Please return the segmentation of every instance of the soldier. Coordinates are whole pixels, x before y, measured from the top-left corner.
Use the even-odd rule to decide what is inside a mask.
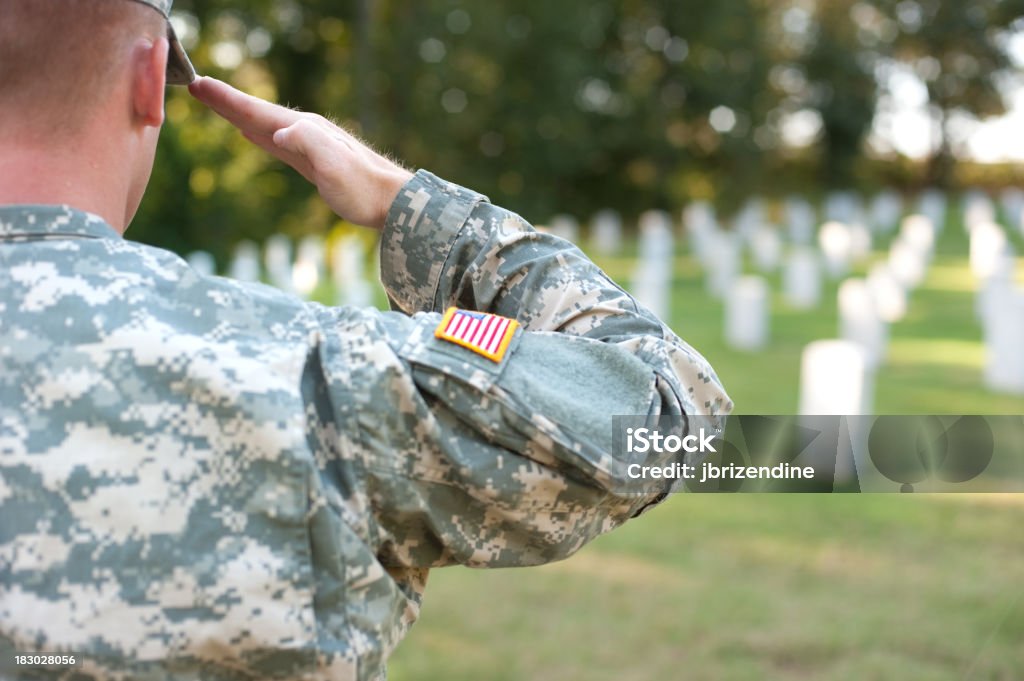
[[[458,564],[477,567],[526,566],[561,559],[660,500],[663,495],[627,493],[611,443],[611,414],[725,415],[732,406],[708,363],[567,242],[537,232],[521,218],[427,172],[409,173],[324,119],[263,102],[207,77],[193,81],[191,91],[256,143],[309,178],[339,217],[381,230],[382,278],[395,311],[323,307],[260,285],[198,275],[177,255],[122,239],[148,182],[163,113],[165,83],[187,83],[195,76],[167,21],[171,0],[0,0],[0,374],[0,644],[18,652],[75,653],[74,670],[8,667],[2,676],[144,679],[382,679],[386,657],[416,618],[429,568]]]

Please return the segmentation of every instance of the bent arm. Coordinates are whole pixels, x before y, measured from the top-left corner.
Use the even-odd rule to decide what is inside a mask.
[[[570,242],[539,232],[514,213],[488,203],[486,197],[445,181],[421,170],[399,192],[387,218],[381,244],[382,277],[393,307],[409,314],[421,311],[442,311],[451,305],[515,318],[530,332],[555,332],[614,344],[643,361],[653,372],[667,398],[660,406],[664,413],[713,416],[729,413],[732,405],[707,361],[621,288]]]
[[[306,176],[340,217],[376,228],[382,227],[382,277],[393,306],[406,314],[313,306],[321,331],[318,361],[322,382],[309,382],[310,404],[324,414],[326,450],[337,452],[338,461],[318,455],[322,474],[357,520],[371,509],[368,533],[381,561],[389,567],[428,567],[459,563],[475,566],[529,565],[561,558],[659,500],[662,495],[631,492],[625,474],[627,462],[612,447],[612,415],[725,415],[732,405],[708,363],[568,242],[537,232],[518,216],[490,204],[484,197],[421,171],[413,176],[326,119],[264,102],[205,77],[192,84],[189,91],[239,128],[246,137]],[[434,336],[442,310],[450,306],[503,315],[522,324],[498,362]]]
[[[376,548],[381,561],[388,566],[431,567],[453,564],[488,567],[532,565],[568,557],[591,539],[625,522],[662,498],[662,493],[638,491],[625,474],[627,461],[612,447],[612,415],[725,414],[732,405],[706,361],[618,287],[570,243],[535,231],[517,216],[490,204],[481,196],[421,171],[401,190],[388,216],[382,240],[382,277],[394,305],[407,314],[327,310],[344,317],[339,343],[360,343],[359,353],[376,358],[373,373],[352,376],[351,364],[331,369],[330,352],[325,362],[329,381],[350,386],[379,385],[354,397],[358,423],[354,428],[370,507],[377,522]],[[435,336],[442,310],[451,305],[508,316],[523,324],[499,362]]]

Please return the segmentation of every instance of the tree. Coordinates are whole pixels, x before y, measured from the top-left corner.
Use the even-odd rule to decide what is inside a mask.
[[[876,0],[878,8],[900,28],[890,50],[892,57],[910,66],[927,87],[934,134],[933,153],[928,165],[927,182],[941,186],[950,186],[956,157],[963,154],[951,125],[957,115],[981,118],[1001,115],[1007,110],[998,80],[1012,67],[1009,57],[999,44],[998,37],[1020,13],[1021,3],[1015,0]]]
[[[878,87],[874,73],[878,46],[865,35],[866,16],[859,23],[852,15],[864,4],[841,0],[829,0],[816,3],[808,49],[801,61],[809,82],[811,105],[820,113],[822,121],[822,178],[827,187],[848,187],[854,185],[854,164],[862,154],[865,139],[874,118]]]

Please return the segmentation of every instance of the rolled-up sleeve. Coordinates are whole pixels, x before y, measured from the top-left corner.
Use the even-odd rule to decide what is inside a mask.
[[[728,413],[733,406],[708,361],[620,287],[569,241],[537,231],[518,215],[489,203],[488,198],[420,170],[399,194],[390,211],[381,243],[381,275],[393,307],[408,314],[423,311],[443,312],[450,305],[514,318],[529,332],[543,331],[578,336],[616,345],[643,361],[665,385],[661,389],[674,394],[679,414],[716,416]],[[672,410],[674,405],[667,403],[662,408]]]

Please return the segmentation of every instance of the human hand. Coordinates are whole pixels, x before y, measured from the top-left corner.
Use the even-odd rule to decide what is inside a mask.
[[[345,130],[319,115],[295,111],[246,94],[216,79],[201,76],[188,87],[191,94],[239,129],[246,138],[289,165],[316,186],[321,196],[340,217],[354,223],[378,229],[382,228],[389,209],[400,189],[413,176],[410,172],[372,150]]]

